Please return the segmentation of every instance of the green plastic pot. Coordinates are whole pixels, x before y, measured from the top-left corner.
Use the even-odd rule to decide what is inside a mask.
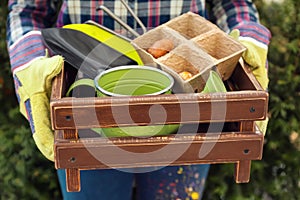
[[[216,71],[211,70],[208,78],[204,88],[202,92],[200,93],[208,93],[221,92],[225,92],[227,91],[225,86],[222,80],[219,75],[218,75]]]

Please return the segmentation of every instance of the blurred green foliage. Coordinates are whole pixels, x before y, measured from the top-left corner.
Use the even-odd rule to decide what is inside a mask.
[[[211,168],[204,199],[249,200],[271,200],[284,199],[295,200],[299,199],[300,191],[300,108],[300,51],[300,0],[286,0],[281,4],[274,3],[266,4],[259,0],[255,1],[260,14],[261,23],[268,27],[272,34],[272,39],[269,48],[269,79],[270,77],[269,90],[270,97],[269,104],[269,111],[270,119],[265,139],[264,151],[262,161],[252,161],[250,182],[246,184],[235,184],[233,177],[233,165],[213,165]]]
[[[33,200],[37,199],[42,200],[57,199],[61,199],[61,197],[54,164],[43,157],[35,146],[28,123],[23,116],[19,113],[19,109],[14,90],[12,75],[11,75],[5,38],[6,33],[5,32],[7,9],[7,1],[0,1],[0,28],[1,32],[0,49],[0,59],[1,63],[0,76],[0,150],[0,199],[14,200],[27,199]]]
[[[247,200],[271,200],[284,199],[295,200],[299,198],[300,190],[300,134],[300,71],[299,66],[300,52],[300,0],[285,0],[283,4],[272,3],[267,5],[260,1],[255,1],[260,13],[262,23],[269,28],[273,36],[269,48],[269,73],[270,81],[269,90],[270,94],[269,111],[270,119],[265,141],[263,159],[259,161],[253,161],[251,167],[251,178],[248,184],[235,184],[233,176],[233,164],[212,165],[205,192],[204,199]],[[7,11],[6,9],[7,1],[0,1],[0,26],[1,30],[0,53],[1,68],[0,73],[0,173],[0,199],[60,199],[61,196],[53,163],[45,159],[38,151],[32,139],[31,133],[27,122],[19,112],[16,98],[14,93],[12,76],[10,70],[5,40],[5,24]]]

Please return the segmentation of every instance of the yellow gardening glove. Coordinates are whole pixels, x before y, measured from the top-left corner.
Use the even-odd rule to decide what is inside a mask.
[[[267,90],[269,81],[268,76],[267,67],[266,69],[267,55],[268,49],[265,47],[257,45],[260,43],[255,42],[255,40],[250,38],[244,37],[240,37],[240,31],[237,29],[235,29],[230,32],[230,36],[237,40],[247,48],[247,49],[243,54],[242,56],[245,61],[245,62],[249,64],[254,75],[261,86],[264,90]],[[265,120],[261,121],[256,121],[256,123],[260,129],[263,134],[265,134],[267,129],[268,120],[268,116]]]
[[[51,128],[50,115],[50,99],[52,83],[52,79],[59,74],[62,68],[63,64],[63,58],[60,56],[54,56],[50,58],[46,56],[33,61],[30,64],[20,71],[15,72],[14,78],[18,87],[16,87],[20,105],[20,112],[28,119],[33,135],[34,140],[38,148],[47,159],[54,161],[54,149],[53,151],[54,137],[53,132]]]
[[[266,70],[267,55],[268,49],[263,48],[265,47],[260,47],[259,45],[255,44],[254,39],[252,39],[240,37],[240,33],[238,29],[235,29],[231,31],[230,35],[244,45],[247,49],[243,54],[243,56],[242,56],[246,63],[248,63],[250,66],[254,75],[264,90],[267,90],[269,81],[268,77],[267,68]]]

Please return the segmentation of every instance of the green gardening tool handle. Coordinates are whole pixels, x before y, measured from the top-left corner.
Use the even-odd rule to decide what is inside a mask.
[[[97,93],[97,97],[98,95],[98,90],[97,92],[96,88],[94,84],[94,80],[93,79],[85,78],[83,79],[76,80],[72,85],[71,85],[66,94],[67,97],[70,97],[71,94],[74,89],[75,88],[79,86],[88,86],[94,88],[96,93]]]

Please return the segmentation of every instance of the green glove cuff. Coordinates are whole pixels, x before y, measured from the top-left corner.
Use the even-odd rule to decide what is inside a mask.
[[[253,39],[244,37],[240,37],[240,31],[237,29],[232,30],[229,35],[241,43],[247,48],[247,51],[243,53],[243,58],[245,62],[249,64],[255,77],[260,84],[263,89],[265,90],[269,87],[268,86],[269,81],[266,67],[267,53],[268,49],[259,46],[257,42],[253,41]],[[267,129],[268,119],[267,117],[265,120],[261,121],[256,121],[256,123],[263,135],[265,135]]]
[[[54,142],[54,136],[53,131],[51,128],[51,122],[49,116],[50,110],[49,100],[46,94],[47,93],[40,93],[30,97],[30,102],[32,106],[32,122],[33,120],[35,132],[33,133],[33,137],[36,144],[38,148],[44,156],[48,159],[52,161],[54,161],[54,148],[53,150]]]
[[[38,148],[47,159],[54,161],[54,154],[53,150],[54,138],[53,132],[51,128],[50,113],[50,98],[52,87],[52,82],[54,77],[59,74],[62,68],[64,61],[61,56],[55,56],[50,58],[46,57],[40,58],[34,60],[25,68],[20,71],[16,72],[14,77],[17,81],[19,83],[19,87],[17,89],[17,94],[19,95],[20,111],[29,121],[34,140]]]
[[[269,119],[268,116],[265,120],[261,121],[256,121],[256,123],[263,135],[265,135],[267,130],[267,127]]]
[[[229,35],[231,36],[245,46],[247,49],[243,54],[243,58],[247,64],[249,64],[251,68],[254,75],[264,90],[268,88],[269,79],[268,78],[268,73],[266,68],[267,54],[268,50],[266,46],[264,45],[259,46],[259,42],[258,42],[251,38],[247,37],[240,37],[240,31],[237,29],[235,29],[231,31]]]
[[[244,52],[243,57],[246,63],[247,63],[251,66],[252,70],[253,73],[264,90],[268,89],[269,78],[268,80],[268,75],[266,67],[267,53],[267,49],[260,47],[251,41],[241,37],[240,36],[239,41],[248,49]]]

